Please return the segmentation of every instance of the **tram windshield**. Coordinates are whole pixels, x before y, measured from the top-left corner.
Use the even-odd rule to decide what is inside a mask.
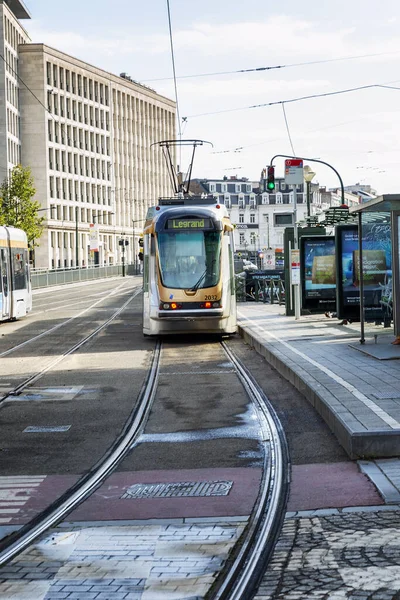
[[[213,287],[219,282],[220,272],[221,232],[211,231],[181,231],[177,232],[163,232],[158,234],[158,242],[162,283],[166,287],[178,289],[195,289]]]

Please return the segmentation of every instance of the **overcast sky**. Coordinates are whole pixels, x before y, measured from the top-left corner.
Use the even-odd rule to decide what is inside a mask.
[[[319,0],[280,0],[170,0],[170,8],[180,117],[186,119],[182,126],[182,138],[207,140],[214,145],[198,148],[192,176],[215,178],[235,175],[258,181],[262,169],[276,153],[320,159],[332,164],[341,175],[345,185],[359,183],[370,184],[380,193],[400,193],[400,89],[373,88],[342,94],[256,108],[247,107],[339,91],[360,86],[380,84],[400,86],[400,0],[336,0],[330,3]],[[150,86],[163,95],[175,99],[168,21],[167,0],[71,0],[64,2],[49,0],[24,0],[33,18],[23,23],[34,42],[42,42],[116,74],[126,72],[135,80]],[[328,187],[338,187],[338,178],[329,168],[309,163],[316,172],[315,181]],[[208,74],[316,61],[332,61],[256,72],[219,75]],[[275,159],[277,175],[283,174],[283,159]],[[189,167],[185,153],[182,158],[183,171]],[[206,74],[203,78],[184,76]],[[290,141],[285,121],[285,113],[290,134]],[[378,56],[347,58],[373,54]]]

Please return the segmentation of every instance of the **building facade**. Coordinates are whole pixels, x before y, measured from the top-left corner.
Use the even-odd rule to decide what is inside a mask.
[[[46,226],[35,254],[35,267],[55,268],[120,263],[123,257],[128,262],[135,262],[139,250],[138,241],[148,206],[154,204],[159,196],[171,193],[167,167],[157,141],[175,138],[175,103],[157,94],[151,89],[134,82],[126,76],[115,76],[42,44],[26,44],[19,48],[19,70],[21,79],[26,85],[20,88],[22,164],[31,167],[37,191],[36,196],[46,214]],[[35,89],[35,96],[29,91]]]
[[[44,230],[34,254],[35,268],[59,268],[120,263],[123,256],[126,262],[136,262],[139,249],[138,243],[148,206],[156,203],[159,196],[167,196],[172,193],[167,165],[157,142],[175,138],[176,105],[173,101],[134,81],[127,75],[116,76],[42,44],[32,44],[21,22],[31,17],[22,0],[0,0],[0,47],[4,58],[0,63],[0,178],[4,180],[18,163],[31,168],[38,201],[45,216]]]
[[[0,44],[2,59],[0,63],[0,181],[6,179],[12,168],[21,162],[20,108],[20,81],[18,77],[19,73],[19,49],[22,45],[30,42],[29,36],[20,21],[30,19],[30,15],[23,2],[19,0],[0,0]]]
[[[246,178],[226,177],[222,179],[194,179],[191,185],[191,190],[195,193],[208,193],[213,194],[218,198],[218,202],[226,205],[232,221],[236,226],[235,231],[235,242],[236,252],[242,257],[248,258],[263,268],[279,266],[280,257],[275,261],[275,256],[283,255],[283,241],[284,231],[287,226],[293,226],[295,215],[295,196],[296,198],[296,222],[303,221],[307,215],[307,200],[304,185],[299,185],[294,188],[286,184],[283,178],[275,178],[275,189],[272,193],[267,191],[265,178],[253,183]],[[321,198],[318,184],[311,184],[310,197],[310,214],[313,215],[322,210]]]

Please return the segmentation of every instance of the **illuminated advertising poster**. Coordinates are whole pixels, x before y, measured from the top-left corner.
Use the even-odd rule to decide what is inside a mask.
[[[363,224],[363,250],[364,312],[366,321],[382,320],[388,316],[387,312],[388,308],[384,301],[392,282],[392,263],[391,230],[389,221],[381,223],[369,223]],[[355,224],[351,226],[337,226],[336,231],[337,242],[338,294],[338,318],[360,320],[360,274],[359,261],[358,228]]]
[[[319,312],[334,311],[336,308],[336,273],[335,240],[334,236],[303,236],[300,238],[301,246],[301,269],[302,291],[302,308],[314,312]]]

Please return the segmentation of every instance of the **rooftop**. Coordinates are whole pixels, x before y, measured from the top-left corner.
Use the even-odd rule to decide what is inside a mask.
[[[7,5],[17,19],[30,19],[31,16],[27,8],[22,0],[0,0],[0,3]]]

